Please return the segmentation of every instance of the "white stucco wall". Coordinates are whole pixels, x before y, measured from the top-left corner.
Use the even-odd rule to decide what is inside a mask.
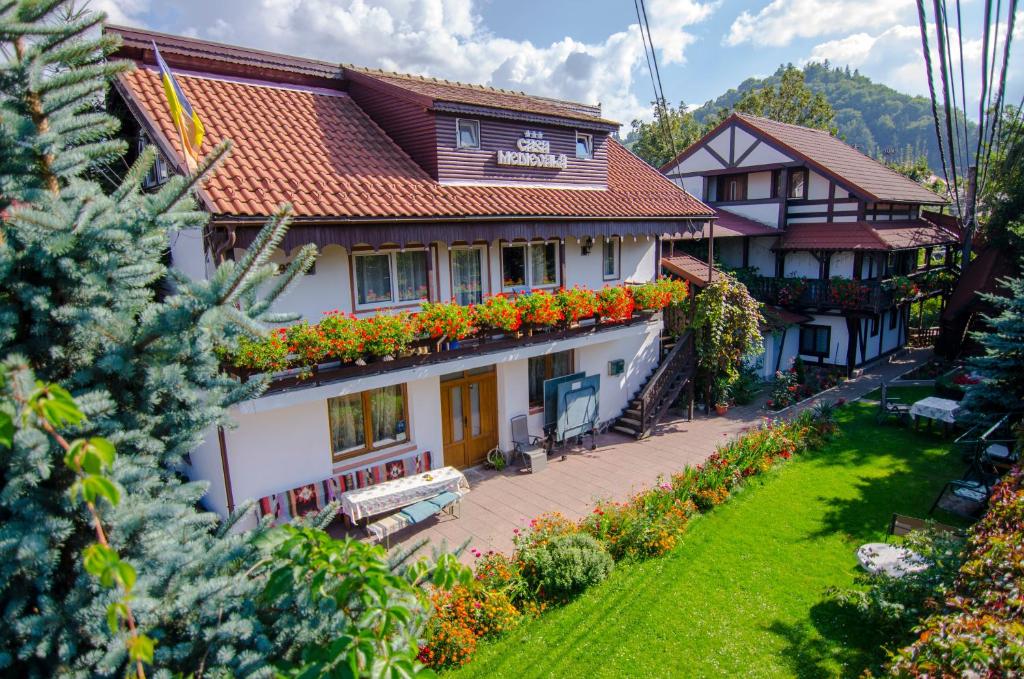
[[[748,218],[774,227],[778,227],[779,217],[779,208],[777,203],[749,204],[743,204],[737,203],[728,205],[728,211],[744,216]]]
[[[749,250],[749,262],[750,266],[757,268],[760,274],[766,276],[774,276],[776,256],[772,248],[777,239],[774,237],[759,237],[757,238],[751,238]]]
[[[715,238],[714,246],[716,258],[728,267],[737,268],[742,266],[742,243],[743,239],[739,237],[730,237],[726,238]]]
[[[727,126],[717,135],[706,142],[706,146],[710,148],[722,158],[728,160],[730,159],[730,130]]]
[[[207,278],[212,269],[212,265],[205,252],[201,227],[174,232],[170,236],[170,242],[171,260],[174,267],[194,280],[203,280]]]
[[[807,198],[813,200],[827,199],[829,195],[829,180],[822,175],[812,170],[809,170],[809,181],[808,194]],[[819,205],[819,212],[821,210]]]
[[[819,274],[819,263],[810,252],[796,251],[786,253],[785,260],[784,273],[786,277],[796,277],[817,278]]]
[[[752,200],[757,199],[770,198],[772,187],[772,172],[767,171],[761,172],[748,173],[747,198]]]
[[[679,172],[686,173],[722,169],[723,165],[702,147],[695,152],[676,166],[669,169],[668,173],[673,174]]]
[[[755,147],[739,166],[755,166],[791,162],[792,158],[764,143],[762,143]]]
[[[853,278],[854,253],[849,251],[844,251],[833,254],[830,261],[830,277],[835,276],[845,278]]]

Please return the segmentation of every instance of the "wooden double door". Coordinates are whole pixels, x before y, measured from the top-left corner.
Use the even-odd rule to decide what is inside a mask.
[[[444,464],[460,468],[467,467],[484,462],[487,452],[497,445],[498,438],[497,425],[497,401],[496,377],[493,367],[441,376],[440,389],[444,450]]]

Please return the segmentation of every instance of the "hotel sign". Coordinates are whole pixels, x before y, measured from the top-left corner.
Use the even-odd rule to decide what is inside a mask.
[[[497,164],[503,166],[529,167],[566,170],[568,163],[567,154],[551,154],[550,149],[550,143],[543,139],[543,132],[527,130],[516,143],[517,151],[497,151]]]

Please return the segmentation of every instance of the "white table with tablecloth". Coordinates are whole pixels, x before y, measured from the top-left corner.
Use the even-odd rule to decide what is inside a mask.
[[[874,574],[882,573],[897,578],[910,573],[920,572],[928,568],[928,562],[921,556],[906,548],[886,543],[868,543],[858,548],[857,553],[858,562],[867,571]]]
[[[919,417],[951,424],[955,423],[957,414],[962,406],[957,401],[930,396],[916,402],[911,406],[910,413],[911,417],[915,419]]]
[[[428,472],[384,482],[363,488],[346,492],[341,496],[342,510],[351,520],[355,521],[401,508],[446,492],[463,493],[469,491],[469,484],[462,472],[452,467],[443,467]]]

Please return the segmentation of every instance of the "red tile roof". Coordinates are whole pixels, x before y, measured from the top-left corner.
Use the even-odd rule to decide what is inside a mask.
[[[705,286],[708,282],[708,263],[688,254],[678,254],[671,257],[664,257],[661,261],[662,266],[672,273],[685,279],[698,286]],[[716,282],[723,274],[719,269],[714,269],[712,276]]]
[[[869,222],[865,221],[826,223],[821,222],[788,224],[776,249],[783,250],[848,250],[881,251],[914,248],[956,242],[957,236],[941,227],[922,220],[903,222]]]
[[[661,167],[661,171],[666,172],[728,126],[735,123],[756,135],[767,138],[788,155],[802,160],[823,174],[829,175],[861,197],[873,201],[939,205],[948,201],[913,181],[858,151],[825,131],[780,122],[757,116],[734,112],[700,139]]]
[[[762,327],[767,328],[781,328],[804,323],[811,321],[812,317],[789,310],[782,307],[770,305],[765,305],[762,309],[762,316],[764,320]]]
[[[509,217],[556,217],[594,219],[666,219],[710,216],[712,211],[613,140],[608,147],[608,190],[490,186],[446,186],[438,184],[375,124],[351,98],[336,91],[181,73],[176,77],[206,128],[205,152],[225,138],[234,141],[233,152],[205,184],[204,196],[212,213],[236,216],[266,216],[284,202],[292,203],[296,216],[350,220],[384,218]],[[152,69],[142,67],[119,77],[119,87],[150,129],[157,130],[181,166],[180,144],[170,120],[159,77]]]
[[[881,201],[941,204],[947,202],[926,188],[867,156],[825,131],[779,122],[765,118],[741,113],[734,113],[737,118],[770,137],[876,200]]]
[[[766,236],[779,235],[779,230],[775,228],[721,208],[715,208],[716,216],[714,234],[716,238],[723,237],[750,236]],[[710,231],[709,226],[704,225],[702,235],[708,238]]]
[[[579,120],[617,127],[618,123],[602,118],[599,105],[587,105],[532,95],[520,92],[412,75],[389,72],[352,66],[345,66],[345,75],[350,78],[362,76],[372,81],[389,85],[430,100],[432,106],[443,102],[491,108]]]

